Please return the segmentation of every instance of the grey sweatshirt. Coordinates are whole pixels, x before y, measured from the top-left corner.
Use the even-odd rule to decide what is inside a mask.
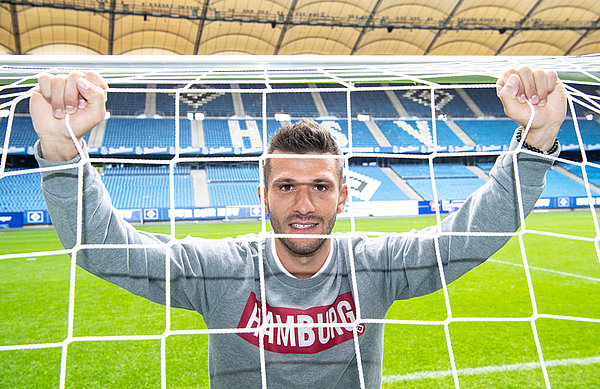
[[[171,306],[198,311],[210,329],[242,329],[240,333],[209,335],[209,369],[211,388],[261,387],[260,341],[264,344],[267,383],[269,387],[341,388],[358,387],[360,380],[352,326],[321,327],[310,324],[351,323],[360,315],[360,319],[384,319],[393,301],[432,293],[442,287],[435,249],[436,225],[422,230],[372,238],[357,234],[333,234],[329,259],[319,273],[310,279],[296,279],[285,272],[276,256],[272,235],[253,235],[232,239],[215,239],[189,238],[171,241],[169,236],[138,231],[119,217],[96,170],[89,163],[84,166],[82,244],[117,244],[156,245],[143,248],[82,249],[77,258],[78,266],[131,292],[161,304],[165,303],[165,260],[170,261]],[[460,210],[446,217],[440,225],[439,250],[446,282],[450,283],[487,259],[508,241],[508,236],[471,236],[442,234],[449,232],[513,233],[519,228],[519,212],[512,156],[501,154],[490,174],[491,179],[469,197]],[[76,244],[77,184],[77,168],[42,173],[43,192],[54,225],[65,248],[71,248]],[[356,332],[366,388],[381,386],[384,325],[359,322]],[[524,211],[528,215],[544,188],[546,173],[553,161],[540,155],[520,153],[518,159]],[[36,146],[36,157],[41,167],[61,165],[40,158],[39,142]],[[260,276],[261,258],[264,264],[265,296],[261,294]],[[357,290],[352,287],[351,261],[354,262]],[[263,332],[256,328],[264,324]]]

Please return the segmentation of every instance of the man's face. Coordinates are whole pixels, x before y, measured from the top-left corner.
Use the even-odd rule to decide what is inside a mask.
[[[339,178],[337,174],[337,160],[333,158],[299,158],[274,158],[270,160],[271,169],[266,185],[265,208],[270,215],[270,219],[274,232],[278,234],[331,234],[338,213],[343,212],[347,194],[347,189],[346,185],[340,186]],[[306,257],[316,254],[323,246],[325,239],[313,238],[300,239],[296,238],[280,238],[280,241],[290,254],[301,257]]]

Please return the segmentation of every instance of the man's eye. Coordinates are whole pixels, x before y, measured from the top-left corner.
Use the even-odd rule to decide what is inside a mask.
[[[292,185],[286,184],[280,186],[280,190],[285,191],[289,191],[293,189]]]
[[[316,185],[315,188],[318,191],[323,192],[321,191],[325,191],[329,188],[325,185]]]

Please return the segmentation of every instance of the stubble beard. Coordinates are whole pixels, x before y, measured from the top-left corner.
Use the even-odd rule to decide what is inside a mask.
[[[313,255],[323,246],[326,241],[326,238],[278,238],[283,245],[293,254],[300,257],[307,257]],[[275,218],[271,218],[271,223],[273,230],[276,234],[284,234],[283,226],[288,225],[293,220],[299,220],[318,223],[320,225],[325,227],[321,234],[330,234],[335,224],[336,218],[335,214],[327,219],[321,217],[303,218],[299,218],[295,216],[291,216],[286,218],[282,224]]]

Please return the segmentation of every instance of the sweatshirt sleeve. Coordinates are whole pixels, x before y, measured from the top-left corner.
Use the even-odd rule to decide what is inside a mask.
[[[380,288],[388,307],[397,299],[406,299],[432,293],[442,287],[436,252],[436,239],[438,243],[446,283],[452,282],[483,262],[506,244],[511,237],[509,234],[516,232],[520,226],[520,209],[515,171],[513,160],[514,153],[504,153],[498,157],[490,173],[490,180],[470,195],[460,209],[446,217],[439,226],[432,226],[419,231],[414,230],[409,232],[370,240],[365,240],[357,247],[365,251],[366,258],[371,258],[372,262],[365,264],[373,278],[376,274],[383,278],[373,280],[375,286]],[[541,154],[518,152],[517,157],[517,169],[519,174],[523,213],[526,217],[531,211],[545,187],[545,177],[547,170],[553,165],[553,159]],[[515,150],[518,142],[513,138],[509,150]],[[550,156],[555,157],[560,153],[560,148]]]
[[[139,231],[121,218],[114,207],[97,171],[89,163],[81,164],[79,156],[65,164],[43,160],[38,142],[35,147],[35,156],[41,168],[56,168],[42,172],[42,191],[54,226],[65,249],[73,249],[80,267],[135,294],[161,304],[165,304],[165,277],[167,260],[170,264],[171,306],[193,310],[209,316],[231,280],[223,275],[240,273],[238,268],[250,254],[248,245],[228,239],[202,239],[188,238],[181,240],[171,240],[170,236]],[[83,179],[81,229],[77,228],[78,189],[80,168]],[[78,246],[78,233],[80,238]]]

